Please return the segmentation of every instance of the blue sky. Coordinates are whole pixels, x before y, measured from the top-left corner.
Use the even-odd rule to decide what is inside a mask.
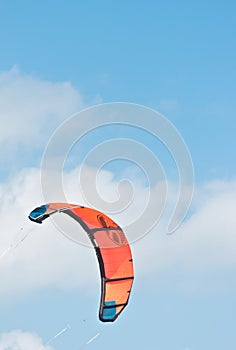
[[[236,79],[235,16],[236,4],[232,1],[179,1],[121,1],[112,3],[108,1],[43,1],[39,3],[24,0],[0,3],[0,117],[1,121],[0,140],[0,189],[1,199],[0,214],[2,223],[1,242],[3,252],[15,238],[17,230],[24,224],[27,230],[33,227],[33,231],[22,244],[0,260],[0,273],[3,283],[0,306],[0,350],[13,349],[14,340],[18,350],[53,350],[89,348],[98,350],[112,346],[116,349],[131,347],[138,350],[197,350],[231,348],[235,343],[234,325],[235,301],[236,240],[234,236],[236,225],[234,212],[236,187],[235,146]],[[74,146],[68,161],[69,169],[65,176],[65,185],[70,197],[78,202],[83,201],[80,190],[74,191],[73,184],[78,182],[78,168],[86,155],[98,144],[111,138],[124,137],[143,143],[159,158],[165,171],[170,188],[166,212],[159,224],[150,234],[133,245],[136,276],[129,306],[114,324],[104,325],[97,320],[97,311],[100,295],[97,263],[92,251],[75,244],[59,233],[50,223],[34,228],[26,219],[29,210],[41,203],[40,180],[41,158],[54,129],[76,112],[94,105],[109,102],[129,102],[146,106],[158,111],[173,123],[184,139],[192,156],[195,173],[195,193],[189,217],[172,237],[165,234],[166,225],[175,200],[178,176],[175,164],[162,144],[139,130],[125,127],[97,129]],[[108,200],[113,199],[119,180],[124,176],[133,182],[138,201],[118,218],[126,225],[129,218],[140,212],[147,191],[145,177],[129,163],[109,163],[100,173],[100,189]],[[88,163],[87,174],[92,177],[96,171]],[[47,344],[59,332],[69,324],[70,328]],[[96,333],[101,333],[93,342],[86,344]],[[83,269],[91,261],[89,271]],[[158,194],[159,187],[151,190]]]
[[[201,168],[210,177],[214,171],[223,176],[230,176],[233,164],[230,160],[229,149],[233,148],[233,129],[228,126],[233,122],[235,92],[234,88],[235,74],[234,64],[235,60],[234,39],[235,35],[234,14],[235,2],[202,2],[190,3],[186,1],[180,2],[128,2],[121,2],[112,5],[108,2],[73,2],[68,3],[53,1],[36,4],[23,0],[20,7],[13,3],[1,3],[1,31],[0,38],[2,45],[0,62],[2,70],[8,70],[16,63],[22,72],[54,82],[70,81],[91,104],[91,99],[98,95],[106,102],[113,101],[127,101],[147,105],[155,108],[168,115],[182,133],[192,153],[195,163],[196,174],[201,178]],[[199,148],[207,152],[208,160],[199,162],[197,154]],[[209,134],[211,134],[211,147],[209,147]],[[194,129],[194,138],[190,131]],[[215,147],[219,150],[216,156]]]

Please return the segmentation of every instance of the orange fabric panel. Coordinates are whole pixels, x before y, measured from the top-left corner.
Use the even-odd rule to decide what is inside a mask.
[[[111,249],[103,248],[100,249],[102,257],[104,264],[105,273],[105,277],[110,279],[119,278],[132,277],[133,275],[133,265],[131,259],[131,254],[129,246],[128,246],[116,248]]]
[[[96,210],[84,207],[85,208],[77,208],[71,209],[71,211],[82,219],[90,229],[97,228],[110,228],[108,227],[114,228],[118,227],[118,225],[106,215]]]
[[[114,248],[119,247],[128,246],[128,242],[122,230],[121,229],[117,230],[111,230],[101,230],[94,233],[94,238],[98,247],[103,248]]]
[[[49,208],[47,210],[48,215],[51,211],[52,212],[56,210],[59,210],[64,209],[70,207],[70,204],[66,203],[49,203]]]
[[[130,291],[132,286],[133,280],[129,279],[131,280],[124,280],[111,282],[107,282],[105,286],[105,302],[110,301],[115,301],[117,305],[118,304],[126,304],[127,300],[129,297]]]
[[[71,211],[85,222],[89,229],[98,228],[110,228],[108,227],[115,228],[119,226],[114,222],[114,221],[104,214],[94,209],[85,207],[78,205],[66,203],[49,203],[49,208],[48,208],[46,213],[49,214],[57,210],[67,209]]]
[[[116,307],[116,314],[119,314],[125,306],[119,306],[121,307]]]
[[[119,230],[114,231],[108,230],[110,231],[99,231],[95,232],[94,237],[97,244],[100,249],[101,254],[104,266],[105,273],[105,277],[110,279],[115,278],[133,277],[133,267],[131,251],[123,232]],[[114,241],[112,233],[116,233],[116,241]],[[119,246],[117,243],[117,237],[119,237]]]

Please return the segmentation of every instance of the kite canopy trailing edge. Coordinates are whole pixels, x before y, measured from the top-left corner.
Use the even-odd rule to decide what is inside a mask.
[[[101,282],[101,297],[99,315],[99,319],[104,322],[113,322],[119,315],[128,303],[134,277],[132,254],[130,247],[123,231],[113,220],[103,213],[93,209],[74,204],[62,203],[51,203],[35,208],[29,215],[29,219],[40,224],[54,213],[63,213],[68,215],[79,223],[88,235],[96,252],[100,268]]]

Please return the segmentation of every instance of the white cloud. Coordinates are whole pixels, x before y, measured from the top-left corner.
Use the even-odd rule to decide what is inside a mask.
[[[0,350],[52,350],[54,349],[50,346],[44,346],[42,342],[42,340],[36,333],[24,332],[20,330],[13,330],[13,331],[6,333],[1,333],[0,336]]]
[[[0,141],[1,145],[12,147],[16,147],[20,145],[26,145],[34,148],[43,145],[54,129],[62,120],[81,109],[84,103],[80,94],[69,82],[55,83],[40,79],[36,77],[24,74],[15,66],[10,71],[0,72],[0,120],[1,124],[0,135]]]
[[[163,287],[168,289],[172,288],[179,289],[183,292],[228,293],[235,291],[236,285],[231,276],[235,274],[236,264],[236,217],[234,211],[236,204],[236,181],[227,182],[215,181],[199,189],[196,195],[196,206],[194,214],[187,220],[182,225],[173,235],[169,236],[165,235],[165,227],[167,220],[162,221],[159,228],[140,241],[133,247],[137,262],[137,271],[147,274],[148,272],[154,276],[159,289]]]

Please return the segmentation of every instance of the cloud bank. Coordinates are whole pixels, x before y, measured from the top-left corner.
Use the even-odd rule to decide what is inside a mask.
[[[24,332],[20,330],[13,330],[13,331],[6,333],[1,333],[0,336],[0,350],[52,350],[54,349],[50,346],[44,346],[42,342],[42,339],[35,333],[28,332]]]
[[[58,83],[54,83],[24,74],[15,66],[10,71],[4,72],[0,72],[0,119],[1,123],[0,142],[3,143],[18,145],[19,143],[29,145],[33,143],[42,144],[42,138],[45,143],[45,136],[49,136],[51,131],[65,118],[81,109],[84,104],[82,97],[72,86],[69,82]]]
[[[22,73],[16,66],[10,70],[5,72],[0,72],[0,121],[1,125],[0,132],[0,145],[1,149],[0,156],[0,163],[1,169],[0,178],[7,178],[24,167],[38,164],[45,146],[56,127],[65,119],[69,116],[82,109],[85,105],[81,94],[68,82],[52,82],[33,76]]]

